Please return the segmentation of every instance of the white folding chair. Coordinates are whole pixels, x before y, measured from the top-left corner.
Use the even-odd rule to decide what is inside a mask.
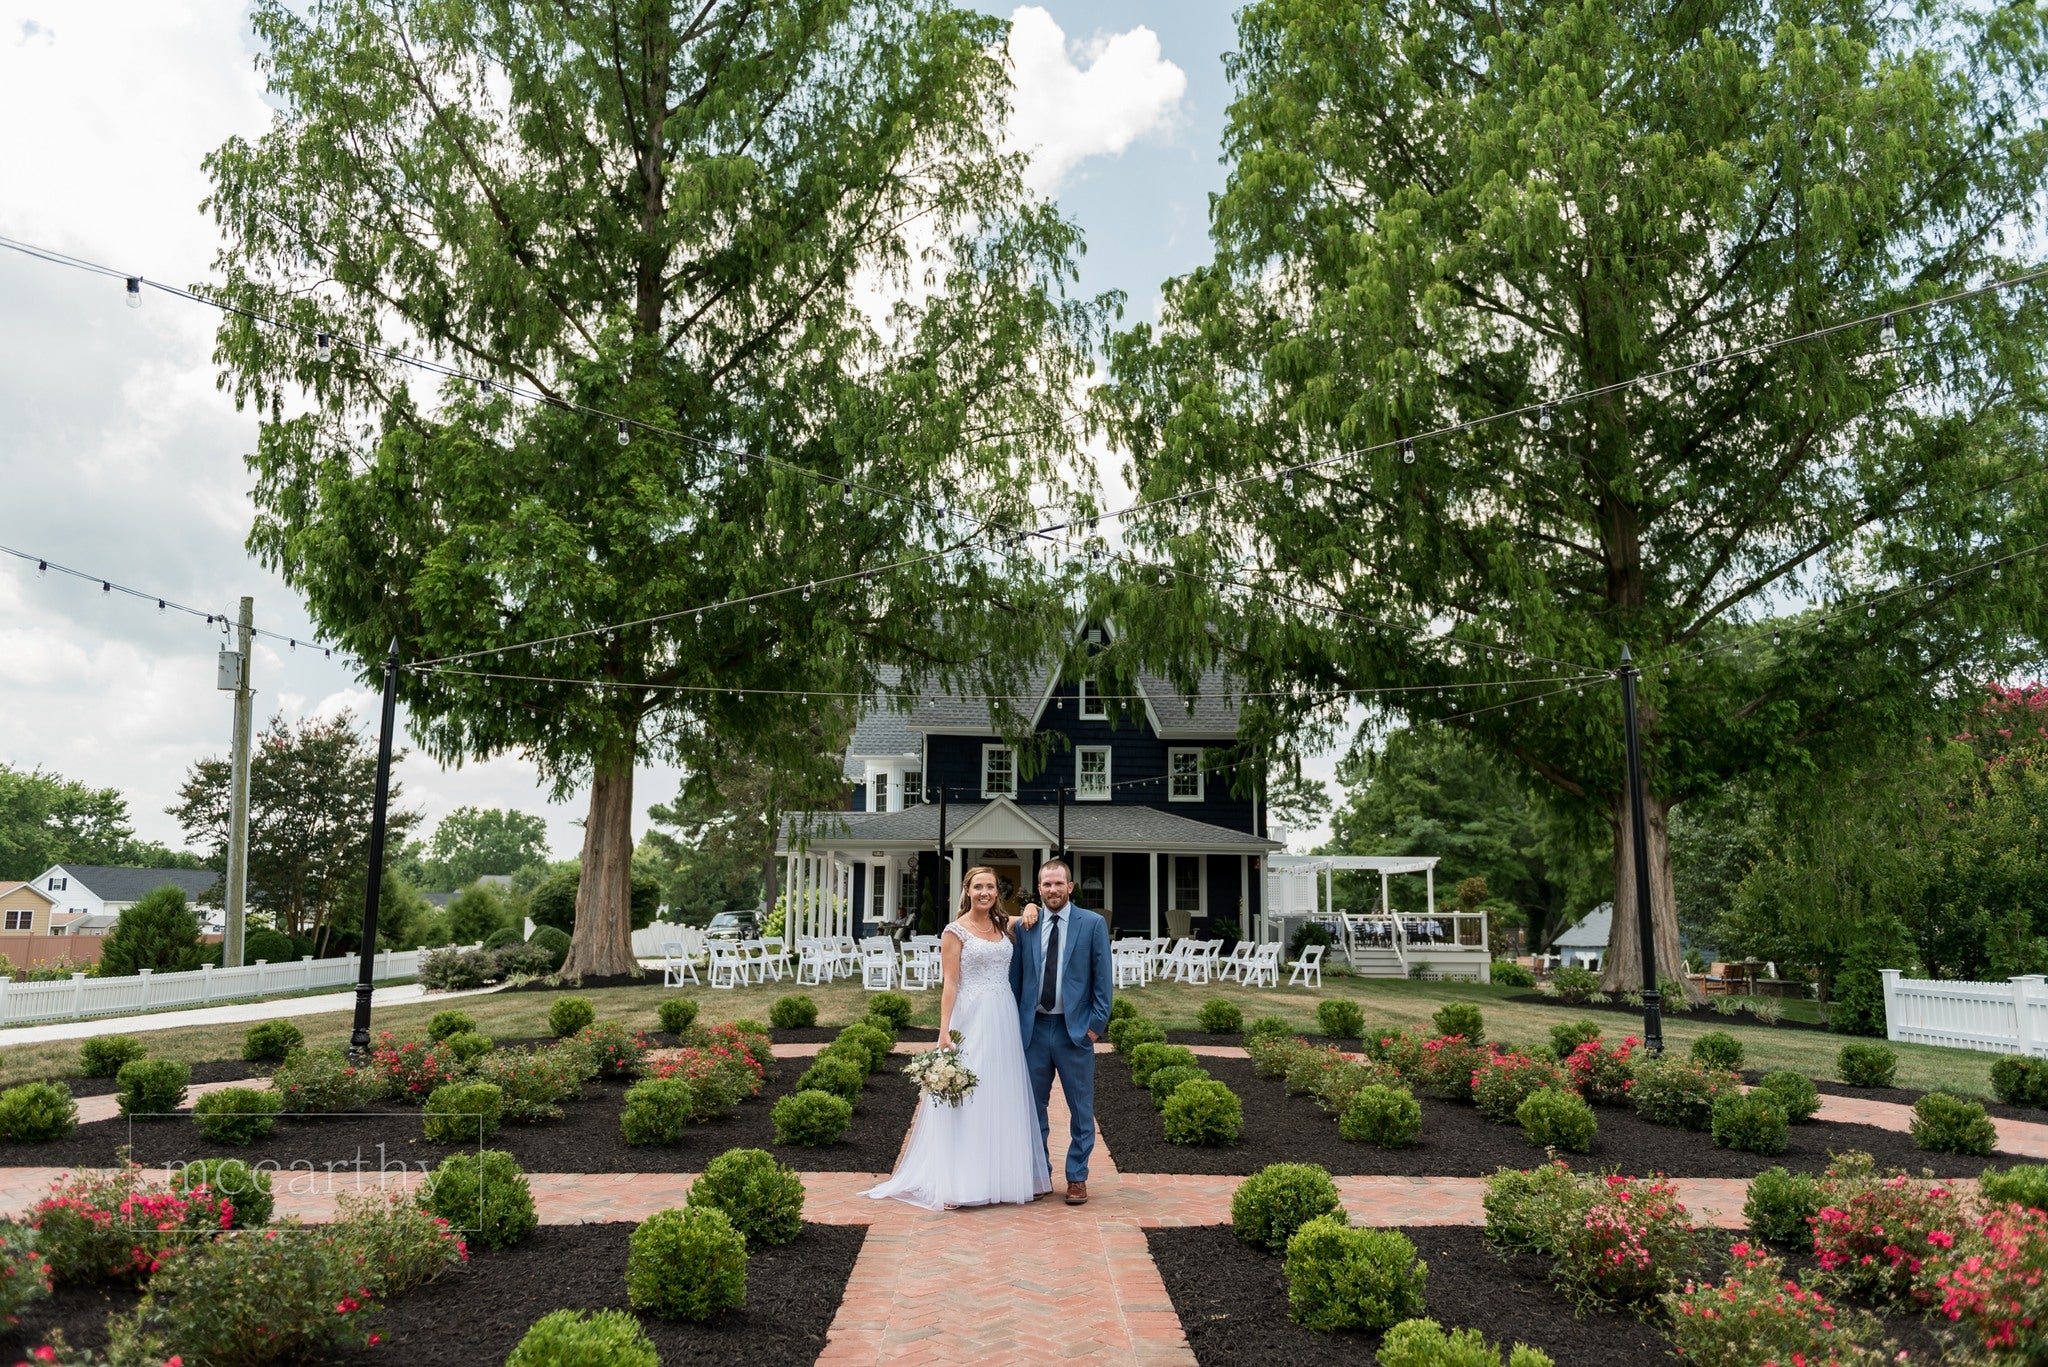
[[[1230,954],[1221,959],[1216,968],[1218,979],[1227,978],[1242,982],[1243,974],[1255,947],[1250,941],[1241,939],[1231,946]]]
[[[798,949],[798,958],[794,977],[797,985],[820,985],[829,980],[834,951],[822,941],[809,940],[801,943]]]
[[[1321,988],[1321,967],[1325,946],[1317,943],[1305,947],[1300,957],[1288,964],[1292,971],[1288,985],[1311,985]]]
[[[738,947],[743,966],[745,980],[752,983],[765,983],[767,975],[767,962],[765,948],[759,939],[742,941]]]
[[[914,942],[903,953],[901,968],[901,986],[907,990],[923,991],[942,981],[943,970],[939,954],[935,948]]]
[[[886,939],[878,936],[865,939],[860,942],[861,950],[859,957],[863,986],[867,990],[889,990],[895,986],[897,979],[895,946]]]
[[[1259,945],[1240,970],[1240,981],[1251,986],[1278,986],[1278,967],[1281,948],[1276,942]]]
[[[776,981],[781,981],[788,966],[789,956],[786,947],[786,941],[781,937],[768,937],[759,942],[766,974]]]
[[[663,963],[664,985],[672,986],[687,982],[696,983],[700,981],[691,957],[683,943],[671,941],[663,946],[664,958]]]
[[[1192,984],[1205,984],[1209,981],[1212,958],[1211,944],[1183,941],[1181,948],[1180,980]],[[1213,946],[1220,949],[1220,943]]]
[[[1114,984],[1117,988],[1144,986],[1149,974],[1148,954],[1150,949],[1148,945],[1125,949],[1113,949],[1112,955]]]
[[[738,945],[713,942],[709,952],[708,986],[715,989],[729,989],[744,986],[749,977],[745,953]]]

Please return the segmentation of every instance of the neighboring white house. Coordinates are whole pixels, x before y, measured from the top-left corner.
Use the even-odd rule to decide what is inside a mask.
[[[221,880],[220,874],[206,870],[149,869],[60,863],[29,882],[53,903],[50,917],[51,933],[63,935],[104,935],[116,922],[120,912],[152,891],[167,884],[179,887],[192,904],[209,895]],[[202,932],[218,929],[219,916],[194,906],[202,922]]]
[[[1603,903],[1588,913],[1585,918],[1559,936],[1553,943],[1552,952],[1558,956],[1562,964],[1580,966],[1596,971],[1600,969],[1609,943],[1613,910],[1612,903]]]

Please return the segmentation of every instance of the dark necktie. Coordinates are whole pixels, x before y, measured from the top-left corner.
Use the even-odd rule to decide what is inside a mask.
[[[1046,937],[1041,990],[1038,1003],[1040,1010],[1051,1011],[1056,1001],[1058,959],[1060,943],[1060,918],[1053,915]]]

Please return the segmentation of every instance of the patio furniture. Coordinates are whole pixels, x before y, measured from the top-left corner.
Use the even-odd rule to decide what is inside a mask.
[[[748,982],[749,974],[746,955],[739,944],[725,942],[712,942],[709,949],[708,984],[713,989],[740,988]]]
[[[1321,968],[1325,945],[1316,944],[1305,947],[1300,957],[1290,962],[1289,966],[1291,970],[1289,985],[1310,985],[1321,988]]]
[[[836,950],[823,941],[813,940],[801,942],[798,951],[798,960],[795,972],[795,982],[799,985],[820,985],[830,979]]]
[[[905,990],[923,991],[942,982],[942,964],[937,946],[914,941],[903,953],[901,963],[901,985]]]
[[[1125,941],[1112,945],[1113,984],[1118,988],[1143,986],[1148,979],[1150,971],[1149,958],[1149,943],[1136,943]]]
[[[781,937],[766,937],[758,942],[761,947],[761,956],[765,973],[776,981],[781,981],[788,966],[789,956],[786,947],[786,941]]]
[[[887,938],[871,937],[860,942],[859,962],[864,990],[889,990],[897,984],[897,948]]]
[[[1230,953],[1221,960],[1215,968],[1219,979],[1226,977],[1241,982],[1243,981],[1243,973],[1256,947],[1249,941],[1241,939],[1232,945]]]
[[[1258,946],[1240,971],[1240,982],[1253,986],[1278,986],[1278,970],[1281,947],[1277,942],[1269,942]]]
[[[663,964],[664,985],[670,986],[679,985],[685,982],[696,983],[700,981],[691,955],[682,942],[672,941],[665,944],[663,948],[664,957]]]

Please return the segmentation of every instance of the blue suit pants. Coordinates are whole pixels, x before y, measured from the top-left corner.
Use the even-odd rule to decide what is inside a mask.
[[[1070,1142],[1064,1171],[1069,1182],[1085,1182],[1095,1141],[1094,1096],[1095,1055],[1092,1042],[1073,1043],[1064,1014],[1041,1014],[1036,1017],[1026,1055],[1040,1123],[1049,1158],[1049,1104],[1053,1080],[1057,1074],[1070,1114]]]

